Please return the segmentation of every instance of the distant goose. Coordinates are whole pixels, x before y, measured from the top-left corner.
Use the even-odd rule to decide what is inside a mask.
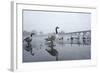
[[[58,33],[58,31],[59,27],[57,25],[55,29],[56,33],[57,35]]]
[[[57,35],[55,35],[57,40],[63,40],[63,37],[59,37],[58,33],[60,33],[58,31],[59,27],[57,25],[55,29],[56,34]]]

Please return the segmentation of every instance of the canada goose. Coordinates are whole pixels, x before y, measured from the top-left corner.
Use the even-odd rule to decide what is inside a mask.
[[[55,28],[56,34],[58,34],[58,30],[59,28],[58,26]]]
[[[32,36],[35,34],[31,33],[31,35],[25,38],[24,41],[27,42],[27,46],[25,47],[28,48],[24,50],[29,51],[30,51],[31,55],[34,55],[34,53],[32,53],[32,46],[31,42],[32,40]]]

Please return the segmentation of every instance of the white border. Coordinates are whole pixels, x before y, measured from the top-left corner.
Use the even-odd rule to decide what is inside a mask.
[[[94,36],[92,35],[95,34],[96,16],[96,8],[94,7],[83,7],[71,6],[55,5],[46,5],[38,4],[28,3],[24,3],[12,2],[12,7],[13,5],[12,10],[12,32],[13,30],[12,35],[12,54],[11,63],[12,61],[11,69],[14,71],[22,71],[38,69],[48,69],[63,68],[77,66],[77,67],[82,66],[87,66],[96,65],[96,50],[95,46],[97,46],[93,44],[95,44],[95,37],[92,37],[91,43],[92,47],[91,45],[91,60],[80,60],[66,61],[50,62],[42,62],[42,63],[40,62],[36,63],[38,62],[30,63],[24,63],[23,65],[22,60],[22,9],[38,10],[47,10],[51,11],[49,10],[56,11],[64,11],[79,12],[87,12],[91,13],[91,24],[92,34],[90,35]]]

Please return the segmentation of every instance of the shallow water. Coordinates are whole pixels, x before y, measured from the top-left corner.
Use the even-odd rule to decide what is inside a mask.
[[[70,41],[68,41],[66,36],[65,35],[63,40],[57,40],[53,43],[56,45],[54,48],[55,49],[58,51],[58,60],[78,60],[91,59],[91,47],[90,46],[92,45],[88,45],[73,43],[75,44],[70,44]],[[47,36],[33,36],[32,43],[31,41],[32,47],[32,51],[33,49],[34,56],[31,55],[29,51],[28,53],[25,49],[25,45],[28,44],[24,42],[23,45],[23,62],[32,62],[47,61],[56,61],[56,56],[53,56],[48,53],[45,49],[49,49],[51,48],[47,46],[49,45],[44,44],[46,43],[45,38],[47,38]],[[77,40],[74,40],[74,42],[77,42]]]

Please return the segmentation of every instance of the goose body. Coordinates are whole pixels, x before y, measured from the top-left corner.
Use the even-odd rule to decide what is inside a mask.
[[[24,41],[29,42],[33,41],[32,40],[32,37],[26,37],[24,40]]]
[[[32,34],[29,36],[28,36],[23,40],[27,43],[26,48],[25,50],[31,53],[31,55],[34,55],[34,53],[32,53],[32,43],[31,45],[32,38]]]

